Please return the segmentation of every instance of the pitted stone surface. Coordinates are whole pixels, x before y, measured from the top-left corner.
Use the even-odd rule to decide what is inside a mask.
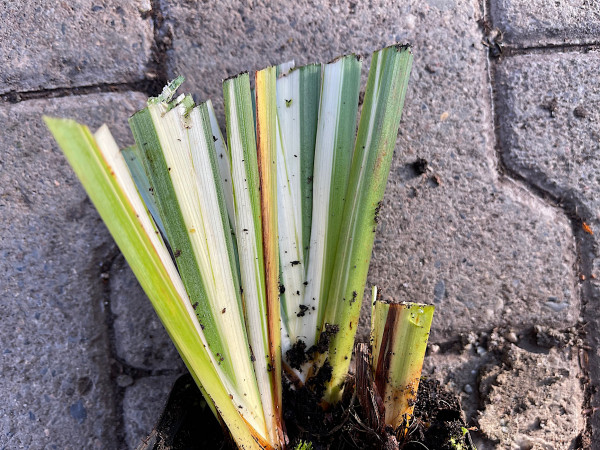
[[[116,247],[75,176],[42,122],[42,114],[73,117],[97,127],[104,121],[113,126],[116,136],[123,141],[127,115],[142,104],[144,97],[134,93],[70,97],[0,106],[0,145],[3,150],[0,159],[0,270],[3,275],[0,284],[0,364],[2,375],[0,379],[0,448],[118,448],[114,431],[118,422],[113,388],[109,377],[110,367],[109,347],[105,324],[104,290],[100,264],[116,252]]]
[[[497,178],[493,152],[492,129],[486,73],[485,51],[481,45],[480,11],[467,1],[404,2],[391,5],[385,1],[330,6],[318,1],[310,7],[286,4],[246,7],[227,1],[197,9],[185,1],[166,6],[165,17],[173,32],[173,46],[169,55],[170,73],[188,75],[187,89],[221,102],[221,79],[243,70],[254,69],[294,58],[301,64],[317,60],[324,61],[346,52],[368,53],[394,41],[411,41],[415,59],[398,146],[384,203],[369,280],[381,286],[383,293],[416,301],[436,302],[439,311],[434,323],[433,340],[446,338],[448,334],[510,323],[571,323],[576,320],[579,302],[573,279],[574,251],[569,223],[558,210],[548,207],[533,195]],[[427,159],[432,170],[423,177],[416,175],[409,165],[419,157]],[[452,42],[453,51],[449,52],[444,42]]]
[[[572,207],[577,206],[577,215],[591,227],[591,231],[597,230],[600,219],[600,161],[597,156],[600,150],[600,130],[597,125],[600,120],[600,52],[591,51],[585,54],[563,53],[548,55],[523,55],[510,58],[498,65],[496,74],[498,111],[501,115],[500,130],[503,150],[502,158],[507,167],[525,178],[532,184],[550,193],[556,198]]]
[[[477,448],[516,448],[520,449],[547,448],[577,448],[577,438],[584,426],[582,415],[583,394],[579,384],[577,354],[572,348],[552,349],[546,354],[529,352],[509,343],[509,347],[504,351],[502,365],[490,365],[481,374],[480,395],[487,400],[478,420],[481,431],[496,445]]]
[[[107,1],[81,0],[73,2],[36,1],[4,1],[0,3],[0,59],[2,66],[0,73],[0,93],[11,91],[22,91],[92,85],[103,83],[122,83],[145,79],[150,58],[153,35],[153,25],[148,13],[150,9],[148,1],[111,0]]]
[[[467,424],[478,428],[470,433],[478,450],[490,450],[498,448],[571,448],[568,443],[575,443],[584,427],[582,379],[578,349],[582,343],[575,328],[560,330],[535,325],[524,329],[508,328],[498,328],[488,332],[463,334],[457,341],[440,346],[435,344],[430,345],[423,369],[424,375],[438,379],[443,386],[459,394],[467,419]]]
[[[599,52],[565,53],[550,55],[523,55],[506,60],[499,65],[496,73],[498,110],[503,118],[500,124],[500,136],[504,162],[508,168],[525,178],[527,182],[547,192],[564,204],[573,216],[582,257],[585,262],[579,275],[586,299],[585,316],[589,345],[589,373],[595,383],[600,381],[598,369],[600,365],[600,337],[597,332],[600,316],[597,305],[600,300],[600,243],[598,239],[600,228],[600,161],[598,157],[600,149],[600,97]],[[595,438],[600,441],[600,414],[594,409],[593,426]],[[600,406],[600,399],[596,394],[592,399],[594,408]]]
[[[499,0],[490,2],[493,25],[503,31],[505,43],[516,46],[539,46],[551,44],[580,43],[600,43],[600,3],[593,1],[568,1],[524,0]]]
[[[152,430],[160,416],[168,398],[171,389],[178,376],[153,376],[139,379],[130,387],[126,390],[123,401],[123,416],[125,428],[126,445],[130,449],[136,449],[143,439],[147,437]]]
[[[322,0],[313,1],[308,4],[300,2],[257,2],[244,4],[231,0],[205,3],[200,9],[192,2],[177,0],[164,5],[165,28],[172,36],[172,49],[168,52],[169,76],[184,75],[188,80],[184,87],[194,93],[202,100],[211,98],[219,116],[223,119],[222,79],[244,71],[252,71],[293,59],[297,65],[328,61],[342,54],[357,53],[365,56],[382,47],[398,42],[414,41],[417,34],[426,45],[415,49],[418,58],[432,46],[447,39],[444,28],[450,26],[454,9],[468,22],[475,21],[479,14],[471,2],[448,0],[431,0],[427,2],[391,2],[384,0],[365,2],[340,2],[336,4]],[[455,43],[460,47],[480,42],[479,38]],[[368,58],[363,62],[363,67],[368,67]],[[424,22],[430,22],[426,29],[422,28]]]
[[[110,290],[111,310],[113,314],[113,325],[117,355],[126,363],[133,367],[149,370],[165,369],[184,370],[184,365],[175,348],[159,319],[124,258],[120,255],[113,264],[110,273]]]
[[[575,262],[573,240],[569,222],[559,210],[549,207],[536,197],[512,183],[498,179],[493,154],[493,142],[485,82],[483,53],[473,46],[465,45],[462,51],[448,53],[442,48],[428,48],[416,60],[398,146],[382,211],[371,272],[371,281],[382,286],[382,293],[403,300],[433,302],[438,309],[431,335],[432,342],[448,339],[454,333],[484,330],[499,325],[527,325],[535,322],[560,325],[574,323],[578,316],[579,299],[573,272]],[[428,171],[421,176],[416,173],[412,165],[419,157],[428,161]],[[476,42],[479,32],[474,23],[470,30],[471,42]],[[459,36],[464,31],[462,27],[454,32]],[[418,30],[428,26],[416,24]]]

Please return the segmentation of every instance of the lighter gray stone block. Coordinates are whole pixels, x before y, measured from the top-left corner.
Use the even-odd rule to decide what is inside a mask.
[[[504,162],[509,169],[525,178],[527,182],[551,194],[572,214],[582,259],[580,281],[586,300],[582,319],[589,323],[584,327],[590,346],[588,367],[586,355],[583,360],[594,382],[599,383],[600,357],[597,350],[600,346],[598,327],[600,323],[600,313],[597,306],[600,301],[600,184],[600,133],[598,126],[600,119],[600,52],[522,55],[508,59],[498,66],[496,73],[498,111],[500,115],[500,136]],[[593,426],[595,438],[600,440],[600,414],[594,411]],[[600,406],[600,398],[594,394],[592,401],[594,407]]]
[[[172,387],[178,376],[154,376],[139,379],[130,387],[126,390],[123,401],[123,420],[124,420],[126,443],[129,449],[136,449],[143,439],[147,437],[152,430],[159,418],[164,408]]]
[[[0,399],[0,448],[118,448],[114,433],[119,419],[110,378],[109,344],[106,327],[105,288],[100,264],[116,253],[116,247],[75,176],[42,122],[42,114],[74,117],[95,127],[105,122],[111,125],[121,142],[125,144],[126,116],[143,104],[144,96],[136,93],[103,94],[42,100],[0,106],[0,146],[3,150],[0,160],[0,269],[2,276],[0,283]]]
[[[580,202],[587,210],[579,210],[580,217],[589,222],[600,219],[600,161],[598,156],[600,149],[600,132],[597,126],[600,119],[600,51],[586,53],[564,53],[537,55],[525,55],[509,58],[498,65],[496,73],[497,83],[497,98],[502,146],[504,150],[502,157],[506,165],[533,184],[560,199]]]
[[[445,32],[435,27],[452,23],[452,8],[458,8],[461,15],[468,21],[475,20],[479,13],[470,3],[451,0],[431,0],[427,2],[393,2],[382,0],[367,2],[345,2],[333,3],[323,0],[318,0],[308,4],[300,2],[273,2],[266,4],[245,4],[232,0],[204,3],[200,9],[194,3],[178,0],[164,4],[165,29],[172,34],[172,47],[168,54],[169,77],[181,74],[188,79],[184,87],[197,94],[200,99],[211,98],[219,117],[223,119],[222,80],[243,71],[255,70],[292,59],[299,65],[317,62],[326,62],[342,54],[353,53],[368,55],[374,50],[393,43],[413,40],[416,34],[433,46],[440,40],[445,40]],[[431,25],[420,29],[424,15],[431,16]],[[473,44],[471,35],[460,46]],[[368,67],[368,57],[364,64]]]
[[[175,348],[154,310],[151,303],[143,291],[123,257],[119,256],[111,268],[110,275],[110,294],[111,310],[113,314],[113,325],[117,355],[125,362],[134,367],[148,370],[171,369],[181,371],[185,368]]]
[[[499,28],[504,34],[504,39],[507,44],[518,46],[541,46],[551,44],[578,43],[600,43],[600,4],[596,1],[589,1],[561,0],[557,1],[537,0],[498,0],[490,2],[493,26]]]
[[[460,332],[489,329],[503,324],[572,324],[578,316],[579,299],[573,272],[575,261],[573,239],[568,220],[559,212],[520,187],[497,177],[485,50],[481,45],[480,11],[469,1],[396,2],[382,1],[335,5],[319,1],[309,7],[294,3],[247,7],[231,2],[210,3],[198,8],[180,0],[165,7],[166,26],[173,29],[173,48],[168,57],[171,76],[180,73],[188,77],[186,88],[222,105],[221,79],[240,71],[257,68],[295,58],[298,64],[327,60],[345,52],[367,53],[398,40],[412,42],[415,59],[402,125],[380,221],[369,281],[380,286],[383,293],[404,300],[435,302],[438,309],[432,330],[432,342],[446,339]],[[410,165],[418,158],[428,159],[430,169],[423,177],[416,174]],[[361,333],[364,339],[367,320],[363,315]]]
[[[11,91],[25,91],[63,87],[93,85],[101,83],[122,83],[145,79],[151,57],[151,49],[153,38],[153,28],[148,2],[137,0],[133,2],[122,0],[97,1],[91,0],[79,0],[72,2],[59,2],[44,0],[29,1],[5,1],[0,4],[0,59],[2,66],[0,73],[0,93]]]

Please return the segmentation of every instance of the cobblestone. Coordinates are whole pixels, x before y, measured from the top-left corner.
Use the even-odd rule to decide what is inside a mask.
[[[558,1],[550,2],[543,0],[499,0],[490,2],[493,26],[498,28],[503,32],[505,42],[518,47],[525,46],[531,47],[551,44],[598,43],[600,34],[600,6],[597,2],[591,1],[574,2],[570,1]]]
[[[139,379],[131,387],[127,388],[123,401],[123,413],[125,426],[126,442],[129,449],[136,449],[141,442],[152,430],[160,416],[165,405],[172,386],[178,376],[153,376]]]
[[[141,95],[126,93],[32,101],[13,105],[0,105],[0,145],[3,150],[0,159],[0,270],[2,274],[0,312],[1,371],[0,384],[0,448],[116,448],[114,429],[118,421],[113,388],[107,368],[110,363],[108,336],[105,328],[104,289],[100,264],[116,252],[115,245],[73,173],[42,123],[41,114],[72,116],[98,127],[102,119],[113,125],[117,136],[123,136],[124,127],[123,118],[140,104]]]
[[[584,403],[577,347],[580,343],[576,332],[572,328],[562,331],[546,327],[536,326],[522,329],[510,328],[497,328],[489,332],[463,334],[458,340],[443,346],[432,345],[424,364],[423,373],[438,380],[446,387],[460,396],[469,424],[477,424],[477,430],[471,432],[474,442],[479,450],[502,448],[566,448],[577,441],[585,420],[583,413]]]
[[[317,0],[307,4],[292,2],[261,3],[242,5],[232,0],[209,3],[200,8],[189,2],[178,0],[165,5],[164,17],[167,34],[172,34],[172,45],[168,55],[169,77],[181,74],[187,77],[186,87],[202,99],[211,98],[219,116],[223,117],[221,81],[225,78],[243,71],[258,69],[292,59],[299,65],[320,61],[328,61],[347,52],[368,55],[373,51],[391,43],[413,41],[416,35],[427,36],[428,44],[415,49],[418,59],[438,39],[444,39],[444,31],[440,27],[450,26],[453,8],[458,8],[457,14],[471,22],[479,14],[470,2],[449,0],[431,0],[427,2],[391,2],[384,0],[368,2],[343,2],[333,5],[324,0]],[[422,29],[424,22],[430,23],[426,30]],[[368,58],[363,64],[368,68]]]
[[[570,211],[580,244],[580,254],[584,261],[578,274],[586,298],[585,315],[589,330],[597,330],[600,320],[596,305],[600,298],[600,266],[598,234],[593,232],[600,230],[600,164],[597,156],[600,149],[600,135],[597,124],[600,119],[600,77],[597,70],[600,59],[600,52],[583,53],[559,53],[551,55],[524,55],[511,58],[499,65],[496,73],[498,109],[503,118],[499,128],[504,163],[512,171],[540,190],[547,192]],[[597,332],[593,331],[587,336],[591,346],[589,371],[594,382],[600,381],[598,377],[600,340]],[[599,434],[600,416],[594,413],[594,433]],[[600,405],[600,399],[594,396],[594,405]]]
[[[122,0],[97,1],[91,0],[78,0],[73,2],[23,1],[0,2],[0,58],[2,65],[0,72],[0,93],[11,91],[24,91],[55,88],[93,85],[101,83],[125,83],[144,79],[148,74],[153,36],[153,27],[150,17],[143,18],[149,11],[148,2],[137,0],[133,2]]]
[[[148,370],[171,369],[180,371],[184,369],[183,363],[169,337],[159,320],[152,306],[123,257],[119,256],[110,271],[111,301],[111,310],[113,314],[113,325],[117,355],[132,367]]]
[[[504,352],[502,365],[490,365],[480,372],[480,395],[487,400],[478,420],[482,432],[494,442],[494,446],[486,445],[478,447],[483,450],[490,448],[577,448],[577,438],[584,425],[582,414],[583,394],[579,384],[577,354],[570,348],[550,350],[548,354],[529,352],[510,344]]]

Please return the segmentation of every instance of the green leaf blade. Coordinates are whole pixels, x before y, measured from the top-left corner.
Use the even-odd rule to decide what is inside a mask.
[[[229,395],[217,373],[190,305],[182,282],[164,244],[160,238],[146,209],[116,144],[107,129],[101,129],[96,138],[104,144],[100,146],[86,127],[69,120],[44,117],[45,121],[77,175],[146,293],[149,297],[167,331],[197,382],[201,385],[222,416],[239,445],[244,448],[259,448],[260,435],[249,427],[230,400]]]
[[[167,237],[173,251],[178,269],[190,298],[192,305],[196,305],[197,315],[206,337],[214,354],[223,355],[225,347],[219,335],[214,315],[211,311],[210,305],[195,256],[192,243],[170,174],[169,167],[165,158],[159,133],[165,128],[164,124],[160,129],[160,117],[163,112],[155,109],[162,107],[158,102],[135,114],[130,119],[130,124],[137,146],[142,151],[144,165],[155,196],[160,216],[165,226]],[[233,374],[229,361],[224,367],[228,374]]]
[[[253,113],[249,77],[247,72],[226,80],[223,84],[228,146],[230,160],[235,212],[236,235],[245,314],[249,341],[254,359],[254,366],[271,444],[276,446],[279,439],[278,425],[272,421],[277,419],[277,394],[271,373],[272,349],[269,342],[270,333],[269,313],[263,232],[260,186],[256,138],[254,124],[258,124]],[[257,118],[260,114],[261,106],[257,101],[256,106]]]
[[[408,428],[416,400],[420,378],[434,312],[435,306],[408,302],[391,303],[374,300],[373,327],[371,331],[372,353],[372,369],[376,385],[382,397],[385,408],[385,423],[396,430],[404,424],[406,428],[400,432],[404,433]]]
[[[317,313],[308,315],[312,332],[306,338],[308,347],[316,342],[322,326],[339,236],[353,152],[360,79],[361,61],[356,55],[348,55],[340,58],[326,65],[323,70],[314,160],[313,196],[320,200],[313,203],[310,249],[306,280],[307,284],[304,303],[310,310],[314,307]]]
[[[302,231],[302,245],[305,262],[308,258],[312,220],[313,186],[314,160],[321,86],[322,64],[312,64],[299,68],[299,82],[300,136],[300,171]]]
[[[260,197],[262,222],[267,313],[268,342],[271,390],[272,394],[273,440],[277,439],[283,447],[287,439],[284,432],[282,413],[282,394],[281,377],[282,373],[281,356],[281,308],[279,298],[279,257],[278,234],[277,155],[277,114],[276,91],[276,67],[273,66],[256,72],[256,119],[257,159],[260,183]],[[265,407],[265,415],[269,414]]]
[[[250,358],[238,281],[237,267],[234,263],[230,229],[219,172],[216,164],[213,135],[206,106],[190,110],[190,105],[183,103],[177,106],[163,103],[151,104],[143,111],[133,116],[130,120],[138,146],[144,150],[144,163],[157,199],[157,203],[176,262],[207,342],[234,401],[244,409],[245,415],[259,431],[266,433],[260,399]]]
[[[327,386],[325,397],[330,403],[339,400],[350,361],[373,245],[378,213],[383,197],[392,159],[412,62],[410,47],[392,46],[376,52],[373,56],[358,132],[340,236],[324,322],[337,325],[341,331],[330,341],[329,360],[333,368],[333,375]]]
[[[307,311],[304,303],[306,263],[308,259],[312,210],[312,184],[315,146],[321,79],[321,64],[312,64],[292,70],[288,75],[277,80],[278,149],[278,183],[279,233],[282,289],[283,318],[286,334],[284,353],[301,336],[314,333],[307,319],[311,311]]]
[[[137,146],[133,145],[122,150],[123,155],[136,186],[142,198],[152,217],[163,235],[166,235],[165,232],[164,226],[160,217],[154,196],[151,189],[150,183],[143,167]]]

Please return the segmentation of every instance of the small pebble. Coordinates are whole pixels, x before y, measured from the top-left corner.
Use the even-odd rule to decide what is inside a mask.
[[[478,346],[477,349],[477,353],[481,356],[485,355],[487,352],[484,347],[480,346]]]
[[[465,393],[470,394],[473,392],[473,389],[471,385],[470,384],[466,384],[463,389]]]
[[[519,450],[530,450],[534,448],[534,444],[526,438],[522,438],[522,440],[518,443],[519,447]]]
[[[588,113],[585,107],[580,105],[581,106],[577,106],[573,111],[574,116],[578,118],[586,118],[588,115]]]
[[[517,333],[512,332],[508,332],[510,333],[507,333],[506,338],[509,342],[513,343],[517,343],[518,342],[518,338],[516,334]]]
[[[133,384],[133,380],[129,375],[123,374],[118,376],[117,375],[116,381],[118,386],[121,387],[127,387],[132,385]]]
[[[430,350],[432,354],[435,354],[439,352],[440,348],[440,346],[436,344],[434,344],[430,346]]]

